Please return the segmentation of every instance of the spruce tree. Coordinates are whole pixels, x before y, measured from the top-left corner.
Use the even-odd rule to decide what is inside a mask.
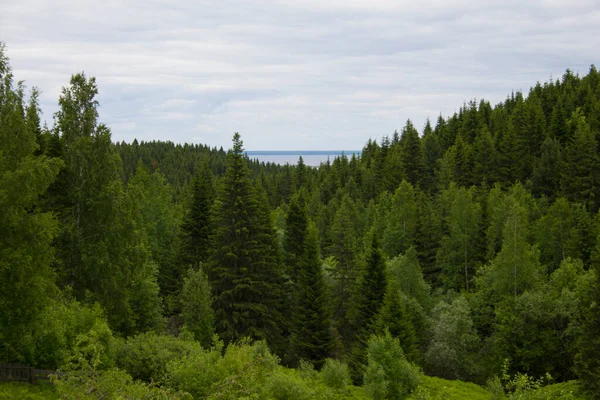
[[[209,260],[211,249],[211,245],[210,240],[212,228],[211,223],[211,210],[215,197],[212,174],[205,159],[202,163],[192,183],[190,205],[188,211],[185,216],[181,229],[182,239],[180,258],[182,263],[197,270]]]
[[[578,109],[573,114],[569,121],[569,125],[574,132],[573,138],[566,148],[564,155],[564,161],[561,176],[560,186],[562,195],[572,201],[583,204],[592,212],[596,212],[600,203],[599,196],[598,184],[600,180],[600,158],[597,152],[597,142],[594,134],[590,129],[581,111]]]
[[[269,221],[264,221],[265,216],[259,206],[255,189],[249,178],[249,171],[243,153],[243,143],[237,132],[233,138],[233,149],[227,154],[228,164],[219,192],[214,213],[215,218],[214,249],[209,277],[213,293],[213,308],[215,312],[216,329],[223,340],[227,343],[246,337],[257,339],[271,339],[279,334],[277,307],[279,291],[277,276],[273,276],[273,269],[275,241]]]
[[[421,146],[420,139],[417,131],[409,119],[402,131],[402,135],[400,141],[400,154],[399,152],[400,164],[403,178],[405,179],[414,186],[419,185],[423,176],[424,169],[423,160],[423,152]]]
[[[561,176],[560,172],[562,161],[562,151],[560,142],[556,139],[548,137],[541,145],[539,157],[533,161],[533,170],[531,178],[531,189],[533,194],[539,197],[543,195],[550,199],[554,199],[558,195]]]
[[[330,355],[334,342],[332,334],[332,325],[328,294],[324,279],[319,253],[318,232],[315,226],[312,224],[307,227],[303,256],[299,263],[297,292],[291,340],[293,350],[297,359],[302,359],[312,362],[319,369]]]
[[[407,300],[405,295],[401,291],[399,282],[393,278],[388,281],[387,288],[381,308],[377,318],[376,329],[380,335],[387,331],[394,337],[400,339],[400,344],[407,358],[412,361],[418,359],[418,344],[414,326],[412,321],[412,317],[407,310],[405,304]]]
[[[288,273],[289,278],[293,283],[297,282],[298,271],[304,251],[304,243],[308,223],[304,200],[301,195],[294,195],[290,202],[286,219],[286,227],[284,241],[284,258]]]
[[[366,350],[369,337],[374,333],[378,315],[380,311],[383,301],[385,295],[387,282],[385,268],[385,261],[377,237],[373,234],[364,272],[361,280],[360,287],[355,296],[355,306],[353,324],[354,335],[351,351],[350,364],[354,381],[358,383],[363,376],[366,360]]]

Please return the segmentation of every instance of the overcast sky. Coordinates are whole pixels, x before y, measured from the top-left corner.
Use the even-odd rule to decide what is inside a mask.
[[[360,1],[350,0],[240,1],[94,0],[58,1],[36,0],[0,0],[0,40],[5,42],[16,79],[41,88],[43,117],[51,125],[61,87],[67,84],[71,74],[82,71],[96,77],[99,88],[100,120],[110,126],[114,141],[155,140],[202,143],[229,148],[233,132],[240,132],[247,150],[340,149],[361,149],[369,137],[378,139],[402,128],[409,117],[420,130],[428,117],[434,121],[440,113],[446,117],[470,100],[484,98],[496,105],[514,90],[527,91],[536,82],[561,77],[567,67],[584,76],[593,62],[597,65],[600,45],[600,0],[541,1],[483,0]]]

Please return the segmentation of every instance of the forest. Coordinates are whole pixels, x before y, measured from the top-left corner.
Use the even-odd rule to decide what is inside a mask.
[[[124,399],[405,399],[493,399],[600,398],[600,74],[593,65],[583,78],[568,69],[560,79],[534,84],[527,94],[515,92],[495,106],[484,100],[465,102],[454,115],[427,122],[420,132],[409,119],[399,132],[366,141],[360,155],[338,157],[316,166],[265,163],[247,158],[241,135],[233,132],[231,149],[161,141],[113,143],[110,128],[100,121],[96,79],[77,72],[62,89],[52,125],[42,124],[38,88],[15,81],[5,45],[0,45],[0,364],[20,364],[57,371],[44,398],[79,399],[119,398]],[[0,396],[13,388],[0,382]]]

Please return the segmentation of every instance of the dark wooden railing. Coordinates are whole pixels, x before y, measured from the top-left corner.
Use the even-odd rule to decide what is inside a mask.
[[[38,380],[49,380],[50,375],[56,373],[55,371],[47,370],[42,370],[36,369],[32,367],[20,365],[10,365],[0,365],[0,381],[19,381],[28,382],[34,384]]]

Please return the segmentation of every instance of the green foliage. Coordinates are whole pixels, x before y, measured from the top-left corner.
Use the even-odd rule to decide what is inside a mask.
[[[451,304],[441,301],[432,312],[434,320],[432,321],[431,342],[424,356],[425,372],[449,379],[461,379],[466,380],[474,378],[478,371],[474,351],[478,347],[479,339],[474,328],[468,301],[462,296],[454,300]]]
[[[138,399],[161,400],[165,399],[182,400],[191,400],[192,398],[189,394],[181,392],[175,392],[171,390],[158,387],[135,381],[126,372],[116,369],[112,369],[104,371],[96,371],[92,369],[82,369],[84,370],[70,372],[64,375],[56,376],[53,382],[61,399],[70,399],[93,400],[105,398],[118,399]]]
[[[159,335],[152,332],[148,332],[123,340],[116,345],[115,358],[116,366],[125,371],[132,376],[134,380],[141,380],[147,382],[165,382],[166,368],[169,362],[203,351],[198,342],[180,339],[171,336]]]
[[[406,356],[412,361],[416,361],[419,357],[417,339],[413,316],[409,311],[406,306],[409,302],[407,298],[400,289],[400,285],[396,279],[390,279],[387,286],[387,290],[384,299],[377,321],[377,333],[380,334],[388,333],[393,337],[399,340]]]
[[[24,362],[30,349],[23,339],[29,337],[34,323],[48,298],[55,292],[54,274],[50,266],[54,256],[54,250],[51,245],[58,228],[56,221],[51,213],[41,212],[39,207],[41,196],[55,179],[62,164],[59,160],[35,155],[37,149],[36,134],[25,118],[24,101],[24,85],[19,83],[14,87],[11,69],[4,51],[4,45],[0,42],[0,362]],[[31,99],[31,106],[37,110],[37,96],[34,90]]]
[[[420,385],[412,395],[407,399],[416,400],[461,400],[465,399],[480,400],[490,400],[494,399],[492,393],[473,383],[469,382],[464,382],[456,380],[447,380],[435,377],[423,376]]]
[[[351,351],[351,356],[349,361],[352,371],[354,382],[359,382],[363,375],[364,365],[366,361],[366,350],[368,338],[375,332],[377,325],[380,310],[381,310],[387,286],[386,269],[385,261],[377,239],[375,235],[373,235],[369,252],[367,256],[366,267],[360,282],[360,287],[355,297],[355,307],[353,324],[355,333],[353,340]]]
[[[222,181],[215,208],[215,219],[216,229],[214,239],[215,250],[212,257],[209,277],[213,293],[213,306],[215,313],[216,329],[220,336],[228,343],[246,336],[257,339],[267,338],[272,342],[277,342],[280,335],[278,324],[281,320],[277,303],[280,297],[277,284],[281,284],[277,253],[278,249],[269,216],[259,205],[256,192],[248,177],[248,168],[243,157],[243,144],[237,132],[233,139],[233,150],[229,152],[227,169]]]
[[[318,251],[318,240],[316,227],[311,224],[308,229],[304,245],[304,253],[300,262],[294,318],[292,326],[291,344],[296,358],[313,362],[319,369],[330,354],[333,346],[332,326],[331,315],[328,300],[328,293],[324,278]]]
[[[475,198],[473,189],[468,190],[453,184],[440,195],[446,215],[445,222],[447,233],[442,239],[440,248],[437,257],[437,262],[441,267],[442,281],[446,288],[456,290],[464,288],[468,291],[477,264],[480,256],[477,251],[480,237],[481,207]]]
[[[418,258],[418,254],[413,246],[407,250],[405,254],[399,256],[387,262],[387,267],[389,275],[395,279],[399,284],[401,290],[404,294],[417,300],[421,307],[427,310],[431,308],[430,286],[425,282]]]
[[[99,304],[87,305],[62,299],[58,301],[51,301],[41,312],[36,322],[34,332],[31,339],[33,353],[28,362],[41,368],[53,370],[68,368],[73,361],[73,353],[79,344],[80,348],[85,338],[95,337],[101,353],[99,361],[103,364],[103,367],[109,367],[113,365],[114,342],[103,311]]]
[[[167,364],[167,386],[190,393],[196,398],[223,398],[232,399],[256,395],[265,387],[267,379],[276,368],[278,361],[277,357],[271,354],[264,341],[252,345],[244,344],[230,344],[221,358],[222,343],[213,349],[196,352]]]
[[[417,212],[414,189],[410,182],[403,180],[395,191],[392,200],[390,212],[387,219],[387,224],[383,234],[382,247],[389,258],[394,257],[404,252],[414,244],[415,240],[417,225]]]
[[[213,226],[211,224],[211,211],[215,197],[213,181],[213,177],[205,160],[201,165],[192,183],[188,210],[181,226],[182,241],[180,255],[180,259],[183,264],[197,270],[203,267],[205,272],[207,272],[206,264],[210,258],[211,248],[211,235]],[[176,280],[181,278],[175,274],[169,278],[176,281],[168,282],[170,287],[179,284]]]
[[[211,292],[207,277],[202,270],[198,270],[188,269],[188,276],[184,278],[184,282],[180,297],[181,302],[182,316],[184,323],[184,331],[190,332],[199,343],[206,348],[211,344],[214,332],[214,313],[211,307]]]
[[[53,385],[43,383],[35,385],[31,385],[30,383],[16,382],[0,382],[0,400],[7,400],[17,399],[22,400],[58,400],[59,398],[57,393]]]
[[[384,336],[372,336],[368,345],[368,364],[364,379],[366,391],[375,399],[381,398],[398,399],[404,398],[416,389],[420,382],[420,374],[418,368],[406,360],[398,339],[391,336],[387,331]]]
[[[304,242],[307,234],[308,222],[304,201],[301,196],[294,196],[291,200],[288,209],[285,226],[286,226],[284,239],[285,261],[288,271],[288,275],[292,282],[298,283],[298,274],[304,253]]]
[[[324,364],[319,374],[320,380],[328,387],[340,392],[344,392],[351,383],[349,371],[347,365],[335,359],[327,359]]]

